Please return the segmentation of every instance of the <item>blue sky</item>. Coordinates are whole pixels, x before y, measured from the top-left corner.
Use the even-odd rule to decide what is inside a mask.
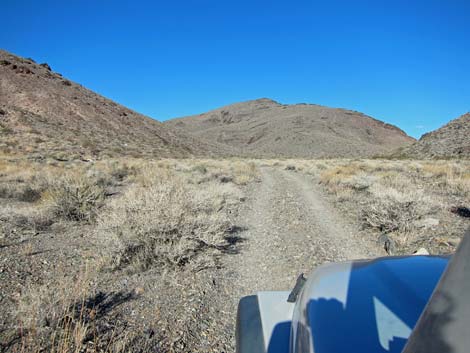
[[[22,56],[31,57],[39,62],[48,62],[54,70],[75,81],[122,104],[159,120],[198,113],[239,101],[267,97],[286,103],[305,102],[357,110],[399,126],[411,135],[417,137],[470,110],[470,0],[428,0],[424,1],[382,0],[265,1],[259,0],[130,1],[108,0],[2,0],[0,6],[2,21],[0,47]]]

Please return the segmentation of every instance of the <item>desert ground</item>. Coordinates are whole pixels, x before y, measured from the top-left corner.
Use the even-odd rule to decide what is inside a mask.
[[[164,159],[158,160],[131,158],[84,161],[30,160],[23,156],[3,155],[0,161],[0,351],[12,352],[233,352],[237,301],[243,296],[262,290],[290,290],[301,272],[307,273],[323,263],[371,257],[410,254],[421,248],[432,254],[448,254],[454,251],[470,222],[468,207],[470,200],[470,160],[444,160],[331,159],[327,160],[207,159]]]

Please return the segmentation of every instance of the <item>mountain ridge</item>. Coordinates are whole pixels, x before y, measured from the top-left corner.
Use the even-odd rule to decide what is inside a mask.
[[[418,141],[408,146],[394,152],[392,156],[396,157],[417,158],[470,158],[470,112],[468,112],[452,120],[436,130],[423,134]]]
[[[171,157],[212,156],[221,154],[223,147],[200,141],[180,131],[176,132],[156,120],[136,112],[63,77],[60,73],[55,73],[47,63],[39,64],[33,60],[20,57],[0,49],[0,130],[1,134],[0,149],[5,153],[26,153],[32,158],[44,158],[48,156],[67,159],[96,158],[100,156]]]
[[[365,157],[389,152],[399,147],[416,141],[399,128],[359,112],[341,108],[330,108],[315,104],[300,103],[296,104],[282,104],[269,98],[261,98],[220,107],[201,114],[167,120],[165,124],[193,135],[194,137],[240,149],[242,156],[261,157],[324,158],[335,157]]]

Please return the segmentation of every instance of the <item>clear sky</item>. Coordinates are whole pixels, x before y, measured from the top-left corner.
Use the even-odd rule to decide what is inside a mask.
[[[470,0],[368,0],[325,0],[319,1],[289,0],[164,0],[127,1],[111,0],[1,0],[0,9],[2,28],[0,32],[0,47],[17,54],[50,64],[54,70],[75,81],[122,104],[159,120],[199,113],[224,105],[245,100],[268,97],[284,103],[305,102],[357,110],[399,126],[411,135],[417,137],[470,110]]]

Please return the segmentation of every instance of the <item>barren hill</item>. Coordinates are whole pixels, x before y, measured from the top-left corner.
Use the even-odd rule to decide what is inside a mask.
[[[173,119],[164,123],[168,126],[175,127],[198,138],[226,145],[238,150],[242,155],[260,157],[285,157],[308,158],[335,157],[365,157],[389,152],[394,149],[411,143],[415,140],[396,127],[358,112],[309,104],[284,105],[266,98],[249,101],[226,106],[203,114],[188,117]]]
[[[26,153],[32,158],[54,157],[59,159],[86,158],[106,155],[113,156],[123,155],[138,156],[174,157],[197,155],[212,155],[215,150],[220,153],[220,147],[215,148],[208,143],[203,143],[181,133],[175,134],[169,127],[118,104],[62,77],[59,73],[53,72],[47,63],[37,64],[31,59],[25,59],[0,50],[0,151],[7,153]]]
[[[470,113],[466,113],[458,118],[451,121],[449,123],[438,129],[423,135],[420,139],[411,145],[404,148],[394,154],[397,155],[413,158],[470,158]]]

